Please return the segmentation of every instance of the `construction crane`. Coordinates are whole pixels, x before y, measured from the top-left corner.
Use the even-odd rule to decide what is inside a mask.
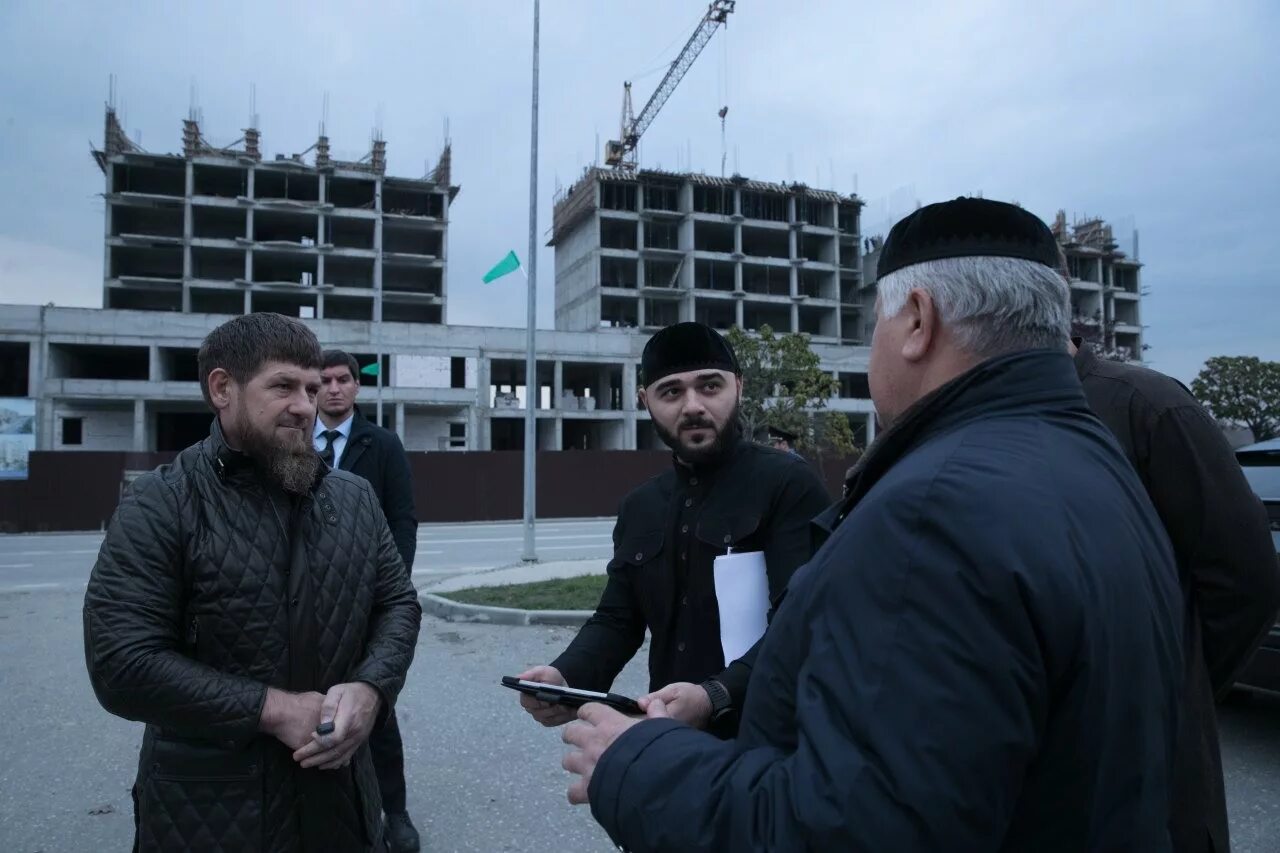
[[[605,149],[605,163],[614,168],[635,169],[635,151],[641,137],[721,24],[726,24],[728,15],[735,10],[736,0],[711,0],[706,13],[638,116],[632,114],[631,83],[625,81],[621,124],[620,139],[607,141]]]

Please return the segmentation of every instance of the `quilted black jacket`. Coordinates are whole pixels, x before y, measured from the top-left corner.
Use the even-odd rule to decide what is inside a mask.
[[[414,655],[421,611],[376,498],[366,481],[342,471],[321,471],[307,496],[290,500],[263,479],[245,457],[226,447],[216,420],[209,438],[182,452],[174,462],[138,479],[113,517],[88,586],[84,610],[85,649],[91,682],[101,704],[113,714],[146,723],[135,787],[136,850],[349,851],[372,849],[381,835],[381,805],[368,747],[362,747],[348,767],[337,771],[301,770],[284,744],[257,732],[267,687],[322,693],[337,683],[367,681],[382,693],[384,711],[393,705]]]

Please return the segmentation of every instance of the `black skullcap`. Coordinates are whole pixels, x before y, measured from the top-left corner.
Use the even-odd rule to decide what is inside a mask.
[[[952,201],[931,204],[913,212],[894,225],[882,247],[877,266],[877,277],[883,277],[899,269],[926,261],[957,257],[992,256],[1016,258],[1037,262],[1054,269],[1059,267],[1059,247],[1051,231],[1037,216],[1013,204],[977,198],[960,197]]]
[[[790,443],[794,443],[799,438],[797,434],[776,426],[772,426],[768,428],[768,436],[774,440],[784,440]]]
[[[716,330],[704,324],[695,322],[683,322],[666,327],[652,336],[644,348],[641,360],[642,382],[646,387],[667,376],[681,372],[704,369],[725,370],[740,376],[741,371],[731,346]]]

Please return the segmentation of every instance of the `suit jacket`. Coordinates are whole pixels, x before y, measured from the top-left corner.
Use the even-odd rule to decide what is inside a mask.
[[[1228,689],[1274,621],[1280,596],[1280,577],[1264,508],[1249,486],[1219,426],[1187,390],[1174,379],[1144,367],[1100,360],[1086,347],[1081,347],[1074,360],[1090,408],[1113,434],[1138,473],[1170,537],[1184,594],[1185,685],[1172,799],[1171,826],[1175,852],[1228,851],[1228,824],[1214,698]]]
[[[411,576],[416,549],[417,520],[415,514],[410,467],[403,445],[395,433],[378,426],[366,418],[356,406],[349,438],[336,467],[362,477],[370,483],[379,500],[407,573]]]

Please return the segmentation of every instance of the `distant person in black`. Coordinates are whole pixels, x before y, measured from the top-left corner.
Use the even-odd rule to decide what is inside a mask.
[[[770,427],[768,430],[768,439],[771,446],[775,449],[790,454],[799,458],[803,458],[794,447],[798,438],[797,434],[778,427]]]
[[[713,329],[700,323],[680,323],[657,332],[643,350],[641,403],[650,413],[656,432],[673,451],[673,469],[646,482],[623,499],[613,534],[614,555],[608,566],[608,581],[597,609],[564,653],[549,665],[533,667],[520,676],[527,680],[605,691],[642,644],[647,627],[652,636],[649,660],[650,689],[663,700],[672,716],[697,727],[731,732],[745,697],[756,648],[736,661],[724,661],[713,571],[714,558],[728,552],[764,552],[771,600],[777,601],[793,573],[810,558],[809,521],[826,507],[830,499],[810,467],[794,456],[763,447],[743,437],[738,419],[742,384],[740,367],[729,344]],[[520,702],[541,724],[554,727],[575,718],[575,711],[521,695]]]
[[[322,388],[319,395],[314,437],[316,450],[329,467],[351,472],[369,481],[381,505],[410,583],[415,556],[417,521],[415,515],[410,468],[404,448],[396,434],[377,425],[363,416],[355,402],[359,387],[359,364],[352,355],[338,349],[323,352]],[[408,814],[402,740],[396,716],[392,710],[383,725],[373,731],[369,741],[385,813],[385,839],[392,853],[419,851],[421,839]]]

